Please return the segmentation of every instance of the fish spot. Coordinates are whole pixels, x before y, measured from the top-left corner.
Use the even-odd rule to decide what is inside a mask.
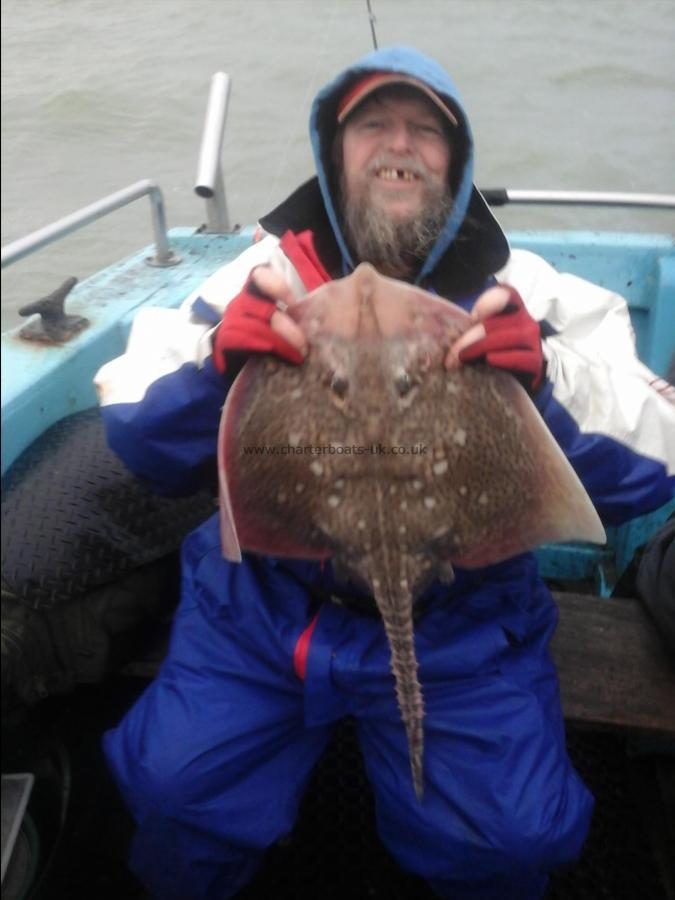
[[[283,503],[287,500],[287,496],[285,492],[284,491],[280,491],[277,495],[277,500],[279,503]]]
[[[292,390],[290,395],[291,399],[296,400],[301,398],[303,394],[303,392],[301,388],[300,387],[296,387],[296,388]]]
[[[399,583],[401,588],[406,589],[408,589],[409,585],[409,583],[407,579],[406,578],[402,578]]]
[[[415,479],[412,483],[413,488],[417,491],[421,490],[423,486],[423,482],[419,479]]]
[[[436,505],[436,499],[430,496],[424,497],[424,504],[427,509],[433,509]]]
[[[406,500],[405,499],[400,502],[400,509],[402,510],[406,510],[408,505]]]
[[[464,484],[459,487],[459,491],[460,495],[465,496],[467,493],[467,488]]]
[[[446,391],[454,395],[459,394],[459,386],[452,380],[448,380],[446,383]]]
[[[344,479],[340,478],[335,481],[334,485],[335,489],[340,490],[344,487],[345,482]]]
[[[328,505],[335,509],[340,503],[340,498],[334,494],[330,494],[327,499]]]
[[[434,460],[441,460],[445,458],[445,451],[443,447],[436,447],[433,452]]]
[[[310,470],[317,476],[323,475],[324,468],[322,463],[317,460],[310,462]]]
[[[366,524],[365,520],[361,519],[357,521],[357,528],[360,530],[365,530],[366,528]]]
[[[402,524],[401,524],[398,529],[399,533],[401,534],[405,534],[407,531],[406,525]]]
[[[395,484],[391,484],[389,487],[389,491],[392,495],[396,493],[397,491],[397,487]]]
[[[487,505],[488,501],[488,496],[486,492],[482,492],[479,497],[478,499],[478,503],[482,505]]]
[[[375,578],[373,578],[372,583],[373,588],[375,589],[379,589],[381,585],[381,583],[379,579]]]
[[[303,492],[305,488],[304,484],[303,484],[299,482],[295,486],[295,492],[297,493],[301,493]]]
[[[288,433],[288,442],[290,446],[299,446],[301,442],[302,438],[300,434],[295,432]]]
[[[435,475],[441,475],[445,473],[448,469],[448,463],[446,459],[440,460],[433,465],[433,471]]]
[[[467,433],[465,429],[461,428],[457,428],[453,435],[453,439],[455,443],[461,446],[465,446],[467,437]]]

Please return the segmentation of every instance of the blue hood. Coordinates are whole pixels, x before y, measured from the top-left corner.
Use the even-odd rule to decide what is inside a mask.
[[[473,185],[473,141],[469,123],[452,80],[436,62],[410,47],[391,47],[372,52],[346,69],[318,93],[313,103],[310,116],[310,132],[320,190],[326,210],[347,270],[354,269],[354,263],[342,232],[334,198],[334,183],[331,159],[333,140],[337,130],[337,108],[340,99],[353,84],[371,72],[392,72],[408,75],[424,82],[444,100],[456,115],[459,124],[453,142],[453,162],[451,174],[453,205],[445,225],[416,278],[416,283],[421,282],[432,273],[455,240],[464,222],[470,205],[472,216],[478,214],[483,229],[487,228],[491,233],[485,236],[494,244],[504,243],[504,263],[508,254],[508,246],[500,227]]]

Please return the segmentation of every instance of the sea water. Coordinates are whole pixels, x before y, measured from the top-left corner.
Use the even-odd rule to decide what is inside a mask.
[[[144,177],[158,181],[165,196],[169,226],[202,224],[206,217],[204,204],[193,192],[206,101],[212,73],[222,70],[231,75],[232,85],[223,156],[229,211],[233,223],[253,223],[314,171],[306,127],[313,94],[342,68],[373,48],[366,0],[66,0],[2,0],[2,245]],[[469,113],[476,140],[476,183],[483,188],[675,192],[675,2],[668,0],[466,0],[371,0],[379,46],[407,43],[435,57],[452,74]],[[151,242],[149,206],[145,199],[3,270],[2,330],[18,321],[17,308],[50,292],[71,274],[81,278]],[[673,212],[510,207],[495,211],[505,227],[614,228],[627,231],[672,231]]]

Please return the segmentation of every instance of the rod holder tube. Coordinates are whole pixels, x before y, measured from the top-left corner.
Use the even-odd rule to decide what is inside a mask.
[[[509,204],[613,206],[658,209],[675,208],[675,195],[669,194],[575,191],[525,190],[499,188],[482,190],[483,195],[489,204],[497,206]]]
[[[212,77],[201,143],[196,182],[194,190],[198,195],[206,200],[207,209],[208,229],[212,232],[227,232],[230,228],[221,163],[221,158],[230,89],[230,78],[225,72],[217,72]]]
[[[150,197],[153,230],[157,255],[148,261],[155,266],[167,266],[176,264],[179,260],[170,247],[167,234],[165,210],[163,198],[160,188],[150,180],[144,179],[105,197],[30,234],[7,245],[2,249],[1,260],[2,268],[11,265],[41,248],[58,240],[120,208],[129,204],[146,195]]]

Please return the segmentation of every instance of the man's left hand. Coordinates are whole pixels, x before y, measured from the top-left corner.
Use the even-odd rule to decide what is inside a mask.
[[[477,300],[471,314],[472,324],[450,348],[446,356],[445,365],[447,369],[457,369],[461,364],[482,360],[494,367],[507,370],[517,377],[531,393],[540,388],[544,374],[544,363],[540,327],[527,310],[518,292],[512,287],[500,285],[484,292]]]

